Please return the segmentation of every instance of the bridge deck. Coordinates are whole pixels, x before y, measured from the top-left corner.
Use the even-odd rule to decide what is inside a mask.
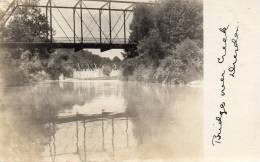
[[[42,43],[24,42],[0,42],[0,47],[3,48],[55,48],[74,48],[76,51],[79,50],[86,48],[91,49],[99,49],[102,51],[104,51],[112,49],[127,49],[136,47],[136,44],[127,44],[115,43],[109,44],[91,43]]]
[[[92,122],[104,120],[111,119],[123,119],[128,117],[127,114],[128,113],[115,113],[105,112],[102,114],[87,115],[85,114],[79,114],[64,116],[58,116],[54,119],[51,119],[47,121],[42,122],[45,123],[53,122],[57,124],[68,123],[78,121]]]

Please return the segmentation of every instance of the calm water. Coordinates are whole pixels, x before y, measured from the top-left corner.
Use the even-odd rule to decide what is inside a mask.
[[[112,81],[94,81],[52,82],[30,86],[1,88],[1,121],[0,126],[1,130],[0,137],[0,159],[11,161],[99,161],[151,159],[162,159],[166,160],[177,159],[199,159],[202,155],[202,88],[194,87],[175,87],[163,86],[159,84],[148,84],[132,82]],[[102,110],[105,115],[108,111],[114,114],[121,113],[124,115],[119,117],[111,115],[107,118],[93,118],[93,120],[68,121],[65,123],[57,123],[56,118],[72,116],[77,114],[82,114],[94,117],[102,114]]]

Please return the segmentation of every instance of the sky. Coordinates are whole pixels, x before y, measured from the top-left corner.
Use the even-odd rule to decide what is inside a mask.
[[[93,52],[91,53],[96,54],[102,57],[107,57],[111,59],[112,59],[117,56],[118,57],[122,60],[123,58],[122,54],[120,53],[125,51],[121,50],[122,49],[114,49],[103,52],[99,52],[101,51],[98,49],[88,49],[86,50]]]

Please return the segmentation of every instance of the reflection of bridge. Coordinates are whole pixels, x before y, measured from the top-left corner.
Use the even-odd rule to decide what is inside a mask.
[[[101,114],[88,115],[80,114],[72,115],[68,116],[64,116],[58,117],[54,120],[56,124],[68,123],[78,121],[92,122],[106,120],[111,119],[115,119],[115,118],[119,119],[123,119],[127,117],[127,114],[125,113],[116,113],[104,112]]]
[[[94,48],[101,49],[101,51],[112,49],[128,49],[136,46],[135,44],[128,41],[129,33],[129,27],[130,21],[133,15],[133,9],[137,4],[152,5],[154,3],[135,1],[137,2],[129,1],[101,0],[78,0],[73,4],[65,5],[63,1],[62,7],[57,0],[47,0],[47,3],[35,5],[28,2],[27,3],[14,0],[8,7],[0,20],[0,23],[6,25],[16,10],[23,7],[28,8],[43,8],[45,11],[46,21],[51,28],[46,34],[48,38],[48,42],[17,42],[5,40],[1,40],[0,47],[21,47],[44,48],[74,48],[75,50],[79,50],[83,48]],[[31,34],[30,32],[25,34]]]
[[[52,160],[54,162],[57,156],[72,155],[77,155],[84,162],[88,161],[87,160],[87,148],[86,142],[87,138],[86,125],[92,123],[96,122],[100,122],[101,123],[100,132],[102,135],[101,137],[102,143],[100,150],[102,152],[109,152],[109,150],[106,150],[105,145],[106,131],[105,126],[105,122],[111,121],[111,141],[112,155],[114,159],[115,153],[115,146],[116,148],[115,141],[116,140],[115,135],[116,131],[115,130],[115,125],[116,127],[115,121],[118,120],[124,122],[125,120],[125,129],[124,131],[126,143],[125,148],[128,148],[129,144],[129,135],[128,131],[129,127],[129,122],[128,115],[126,112],[120,113],[104,112],[104,110],[103,109],[101,114],[92,114],[94,115],[78,114],[78,113],[74,115],[64,116],[57,117],[43,122],[49,124],[54,133],[51,138],[50,145],[49,143],[50,151],[50,157]],[[76,123],[75,128],[76,140],[75,145],[76,143],[76,150],[72,152],[66,152],[56,153],[56,136],[55,136],[57,129],[56,130],[57,125],[62,124],[70,123],[74,123],[75,122]],[[80,143],[79,122],[82,122],[83,126],[83,150],[80,150],[80,146],[79,148]],[[100,128],[96,127],[94,128],[98,129]],[[98,139],[95,140],[99,141]],[[83,156],[83,158],[80,157]],[[121,136],[123,135],[122,133]]]

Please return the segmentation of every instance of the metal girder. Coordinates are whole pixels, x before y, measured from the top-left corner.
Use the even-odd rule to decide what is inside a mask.
[[[77,7],[80,2],[83,2],[80,0],[78,0],[74,6],[73,9],[73,33],[74,37],[73,40],[75,44],[76,42],[76,25],[75,22],[76,24],[75,19],[75,15]]]
[[[3,18],[12,7],[13,6],[15,5],[16,0],[13,0],[8,6],[8,8],[4,11],[2,17],[1,15],[0,20]]]
[[[114,49],[128,49],[135,48],[136,46],[136,44],[114,44],[116,43],[110,44],[91,43],[50,43],[48,42],[44,43],[40,43],[22,42],[6,42],[8,43],[1,42],[0,45],[1,48],[55,48],[53,49],[60,48],[74,48],[76,51],[84,48],[95,49],[100,49],[102,52],[107,50]]]
[[[102,44],[102,18],[101,20],[102,16],[102,10],[99,10],[99,28],[100,40],[100,44]]]
[[[12,15],[17,8],[18,6],[18,0],[13,0],[8,6],[8,7],[3,13],[3,14],[0,19],[0,25],[2,25],[6,24],[6,23]],[[6,20],[5,18],[6,16]]]
[[[102,9],[110,3],[108,2],[105,3],[105,4],[100,7],[100,9]]]
[[[130,15],[130,13],[127,17],[126,15],[127,15],[125,11],[124,12],[124,19],[123,23],[118,31],[115,36],[114,39],[116,39],[119,33],[122,29],[123,27],[124,29],[124,39],[126,43],[126,24],[125,24],[128,19]]]
[[[123,12],[124,18],[123,16],[124,20],[124,44],[126,44],[126,23],[125,25],[126,21],[126,12],[124,10]]]
[[[75,9],[81,1],[82,0],[78,0],[74,6],[73,8]]]
[[[83,43],[83,15],[82,6],[83,2],[84,1],[80,0],[80,20],[81,24],[80,22],[81,28],[81,43]]]
[[[47,38],[51,41],[42,43],[40,42],[0,42],[0,47],[7,48],[73,48],[76,50],[80,50],[84,48],[92,48],[97,49],[98,47],[101,51],[105,51],[111,49],[126,49],[135,48],[137,44],[129,44],[126,32],[126,23],[129,17],[133,11],[133,6],[137,4],[144,4],[151,5],[156,3],[144,2],[138,2],[117,0],[79,0],[71,6],[57,6],[54,2],[54,0],[48,0],[46,5],[27,4],[17,4],[16,7],[27,7],[42,8],[46,9],[46,22],[50,27],[50,31],[47,32]],[[57,22],[61,20],[55,18],[53,13],[53,9],[58,10],[65,22],[73,33],[73,37],[67,34],[63,27],[64,24]],[[65,35],[67,39],[59,42],[59,38],[53,36],[53,21],[55,21],[58,26]],[[86,19],[83,14],[83,11],[88,11],[88,12],[96,25],[95,27],[99,29],[99,33],[93,34],[92,29],[89,21],[85,21]],[[73,26],[67,21],[67,17],[63,15],[60,9],[71,9],[73,12]],[[88,5],[87,7],[84,2],[89,2],[87,1],[98,2],[102,2],[102,6],[98,7],[92,7]],[[127,7],[119,8],[113,7],[111,6],[116,3],[125,3]],[[88,34],[83,33],[83,24],[84,22],[84,28],[88,30],[92,36],[89,40]],[[76,33],[76,24],[80,25],[80,36],[78,37]],[[108,23],[109,27],[104,25],[102,21],[103,17]],[[107,13],[109,17],[108,19],[102,15],[103,11]],[[112,13],[117,13],[120,12],[120,16],[118,17],[113,16]],[[76,22],[75,14],[80,18],[80,22]],[[99,11],[98,15],[92,14],[93,9],[95,11]],[[118,24],[122,19],[123,24]],[[85,22],[89,23],[85,25]],[[101,39],[107,39],[104,41]],[[66,42],[69,40],[72,42]],[[95,40],[95,42],[92,41]]]
[[[76,27],[75,16],[75,12],[76,12],[74,8],[73,11],[73,35],[74,39],[73,37],[74,43],[76,43],[76,33],[75,29]]]
[[[109,42],[111,45],[112,41],[112,27],[111,14],[111,3],[110,1],[108,5],[109,7],[108,6],[109,12]]]
[[[132,4],[126,8],[125,9],[125,10],[129,10],[130,8],[134,6],[134,4]]]
[[[76,7],[60,6],[51,6],[35,5],[18,5],[18,7],[33,7],[44,8],[49,7],[47,8],[52,8],[56,9],[54,8],[67,9],[81,9],[81,7]],[[82,7],[82,9],[95,10],[100,10],[100,8],[94,7]],[[134,11],[129,9],[128,10],[122,9],[118,9],[112,8],[109,10],[113,11],[125,11],[123,10],[128,11]],[[104,10],[108,10],[110,9],[106,8],[101,9]]]
[[[113,0],[82,0],[84,1],[88,1],[103,2],[107,2],[116,3],[120,3],[135,4],[144,4],[153,5],[156,3],[150,2],[143,2],[131,1],[127,1]]]
[[[52,0],[48,0],[48,3],[50,7],[50,40],[52,43],[53,39],[53,34],[52,21]],[[47,5],[47,7],[48,7],[48,6]]]
[[[46,4],[46,6],[48,6],[51,0],[48,0]]]
[[[82,0],[78,0],[75,5],[71,8],[72,7],[67,7],[65,8],[61,6],[62,7],[58,7],[56,6],[59,10],[59,8],[68,9],[73,9],[73,33],[74,37],[73,39],[74,41],[72,42],[76,43],[76,39],[77,35],[76,34],[76,30],[75,17],[76,9],[80,9],[80,28],[81,32],[80,39],[81,43],[83,43],[83,20],[82,16],[83,18],[82,13]],[[80,7],[76,7],[79,5],[80,3]]]

